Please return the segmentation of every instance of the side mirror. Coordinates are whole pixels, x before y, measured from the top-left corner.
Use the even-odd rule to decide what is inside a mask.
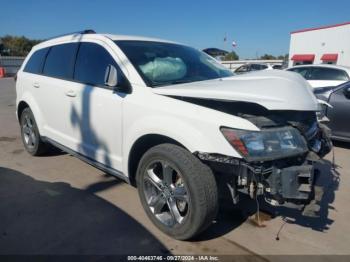
[[[117,69],[112,65],[108,65],[106,69],[105,74],[104,80],[105,84],[106,85],[110,87],[115,87],[118,83],[118,76]]]
[[[344,88],[343,92],[345,96],[346,97],[350,99],[350,87],[349,86],[345,88]]]

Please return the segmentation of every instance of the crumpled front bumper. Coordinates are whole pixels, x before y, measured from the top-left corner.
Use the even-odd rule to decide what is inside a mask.
[[[266,183],[265,190],[272,199],[276,200],[279,204],[283,204],[285,201],[296,202],[304,202],[310,200],[313,188],[315,175],[313,165],[309,165],[305,165],[297,166],[293,166],[281,169],[274,167],[271,174],[269,176],[265,181]]]
[[[263,196],[268,203],[274,206],[283,205],[289,203],[295,204],[287,207],[305,208],[303,214],[309,216],[315,216],[319,208],[318,203],[320,200],[315,199],[315,189],[319,190],[315,186],[319,172],[315,166],[323,157],[331,151],[332,145],[330,138],[330,131],[325,125],[320,125],[308,140],[309,151],[296,156],[279,159],[272,159],[268,161],[253,162],[249,162],[244,159],[239,159],[222,155],[197,152],[196,155],[203,161],[209,164],[214,171],[220,174],[220,178],[225,177],[224,183],[229,189],[234,204],[238,203],[239,199],[239,192],[250,195],[254,200],[258,195]],[[227,178],[222,175],[227,173]]]

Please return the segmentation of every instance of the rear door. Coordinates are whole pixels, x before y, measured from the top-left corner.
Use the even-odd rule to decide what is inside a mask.
[[[330,97],[329,102],[334,108],[327,108],[327,115],[330,120],[328,125],[332,131],[332,135],[339,138],[344,138],[350,140],[350,89],[350,83],[335,91]]]
[[[43,127],[45,131],[45,135],[55,141],[65,146],[70,147],[72,146],[72,130],[70,130],[70,120],[68,112],[70,105],[66,98],[66,88],[72,85],[73,73],[75,58],[78,46],[78,43],[67,43],[52,46],[49,50],[43,67],[42,76],[36,85],[36,87],[40,93],[39,100],[40,98],[39,105],[41,109],[45,123]]]

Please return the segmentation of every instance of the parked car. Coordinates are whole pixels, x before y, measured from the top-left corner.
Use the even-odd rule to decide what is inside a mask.
[[[260,72],[234,77],[231,72],[205,53],[184,45],[168,41],[142,37],[96,34],[90,31],[83,32],[56,38],[37,44],[28,55],[18,73],[16,85],[17,98],[16,105],[24,148],[34,156],[45,154],[49,143],[110,174],[120,178],[137,187],[141,202],[150,220],[163,232],[177,239],[189,239],[206,229],[216,217],[219,203],[218,196],[219,192],[230,197],[235,204],[239,199],[239,192],[246,193],[254,199],[259,195],[263,195],[267,202],[273,205],[282,205],[286,202],[307,203],[313,196],[314,170],[310,155],[322,157],[331,150],[325,129],[317,124],[316,113],[319,104],[300,75],[282,71]]]
[[[270,64],[258,63],[249,63],[241,66],[234,70],[235,73],[238,74],[248,73],[248,72],[264,70],[270,70],[275,69]]]
[[[332,130],[332,138],[335,140],[345,141],[350,142],[350,85],[350,81],[335,87],[326,87],[313,89],[316,97],[328,103],[331,106],[323,105],[323,110],[320,117],[321,119],[325,117],[329,119],[329,122],[326,122],[327,126]]]
[[[313,88],[319,87],[336,86],[350,80],[350,68],[343,66],[332,65],[324,64],[318,65],[304,65],[294,66],[285,70],[298,73],[304,77],[309,83]]]
[[[283,69],[283,66],[279,64],[275,64],[277,65],[272,65],[272,69],[281,70]]]

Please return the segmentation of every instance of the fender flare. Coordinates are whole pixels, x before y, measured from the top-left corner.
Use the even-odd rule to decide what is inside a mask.
[[[18,106],[19,106],[21,102],[25,102],[28,105],[32,112],[34,116],[37,126],[38,129],[41,136],[45,135],[43,132],[43,125],[45,124],[42,113],[41,112],[37,104],[35,98],[29,93],[27,92],[22,95],[21,100],[18,101],[17,106],[17,112],[18,110]]]

